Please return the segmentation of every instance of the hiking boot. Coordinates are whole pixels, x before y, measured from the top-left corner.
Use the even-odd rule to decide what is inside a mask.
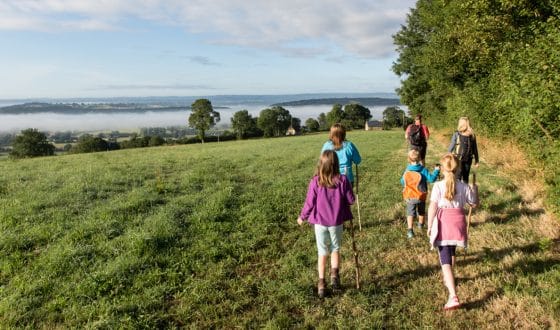
[[[339,268],[331,268],[331,285],[333,290],[336,291],[341,289],[340,280],[338,269]]]
[[[325,297],[326,293],[326,287],[325,280],[323,279],[319,279],[317,289],[318,287],[318,297],[322,299],[323,298]]]
[[[456,309],[460,307],[461,305],[459,301],[457,296],[454,296],[449,298],[447,303],[444,306],[444,310],[447,311]]]
[[[409,238],[410,239],[414,237],[414,233],[412,229],[408,229],[407,232],[407,238]]]

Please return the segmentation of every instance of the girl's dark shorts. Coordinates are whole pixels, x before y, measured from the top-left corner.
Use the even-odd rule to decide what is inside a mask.
[[[443,265],[447,264],[452,265],[452,257],[455,256],[456,248],[456,246],[438,246],[440,261],[441,265]]]

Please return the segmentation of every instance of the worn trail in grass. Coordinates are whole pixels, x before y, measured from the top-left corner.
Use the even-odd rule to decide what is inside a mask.
[[[154,148],[16,161],[0,161],[0,255],[0,323],[9,327],[90,327],[94,328],[137,327],[348,327],[360,328],[471,327],[558,327],[560,274],[557,222],[552,222],[553,230],[542,230],[544,211],[521,194],[518,186],[491,164],[483,164],[479,170],[483,207],[475,212],[468,252],[459,251],[458,291],[466,306],[449,317],[440,311],[446,297],[435,252],[429,251],[424,232],[409,240],[405,239],[404,210],[399,179],[406,165],[406,148],[401,131],[387,132],[349,132],[348,136],[358,147],[364,160],[359,169],[359,194],[362,230],[355,233],[362,267],[361,291],[355,289],[349,230],[344,233],[342,275],[344,290],[321,301],[315,297],[316,255],[313,233],[309,226],[298,227],[296,222],[325,134],[298,137]],[[434,164],[444,145],[434,140],[429,147],[428,165]],[[354,207],[356,231],[359,221]]]

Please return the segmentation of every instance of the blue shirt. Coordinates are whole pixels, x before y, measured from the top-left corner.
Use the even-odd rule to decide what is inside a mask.
[[[357,165],[361,163],[361,157],[357,149],[352,142],[348,141],[344,141],[341,148],[339,150],[335,150],[334,149],[334,144],[329,140],[322,146],[321,154],[326,150],[333,150],[335,151],[337,155],[339,160],[340,170],[340,174],[347,176],[350,182],[354,182],[354,178],[352,168],[353,163]]]

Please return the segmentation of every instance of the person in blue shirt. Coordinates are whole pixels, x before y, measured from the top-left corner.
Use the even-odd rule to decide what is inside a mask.
[[[352,168],[353,164],[359,165],[362,159],[356,146],[351,142],[346,140],[346,130],[342,124],[336,123],[330,127],[329,140],[322,146],[321,154],[326,150],[334,150],[338,156],[340,169],[340,174],[345,175],[352,184],[354,184],[354,176]]]

